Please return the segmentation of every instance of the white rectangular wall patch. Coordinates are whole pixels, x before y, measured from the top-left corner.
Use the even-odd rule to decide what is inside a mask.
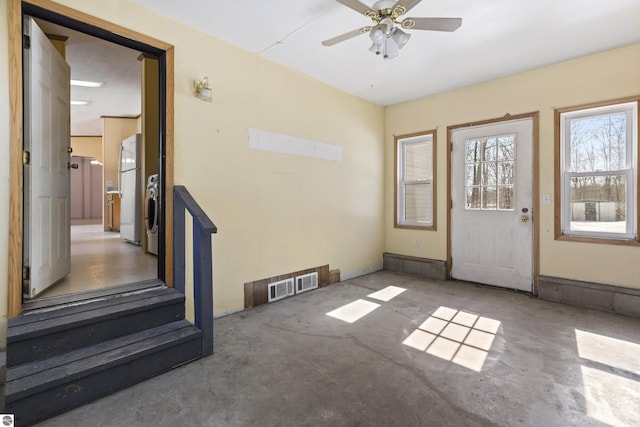
[[[316,158],[335,161],[342,161],[342,147],[334,145],[322,143],[286,135],[255,129],[249,128],[249,148],[252,149]]]

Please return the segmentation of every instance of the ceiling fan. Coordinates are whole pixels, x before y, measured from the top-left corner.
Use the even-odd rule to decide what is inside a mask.
[[[378,55],[382,54],[383,58],[390,59],[398,56],[399,50],[406,45],[411,35],[398,28],[409,29],[453,32],[462,25],[462,18],[443,18],[409,17],[400,20],[400,17],[417,5],[422,0],[379,0],[371,8],[358,0],[335,0],[340,3],[372,19],[373,25],[360,28],[321,42],[325,46],[331,46],[364,33],[368,33],[373,45],[368,49]]]

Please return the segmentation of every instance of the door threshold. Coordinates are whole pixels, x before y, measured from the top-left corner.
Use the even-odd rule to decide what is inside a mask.
[[[164,282],[159,279],[151,279],[122,285],[112,286],[95,290],[83,291],[69,294],[47,297],[38,298],[32,301],[27,301],[23,302],[21,315],[25,315],[55,310],[67,307],[85,304],[96,301],[109,299],[132,294],[145,292],[165,286]]]

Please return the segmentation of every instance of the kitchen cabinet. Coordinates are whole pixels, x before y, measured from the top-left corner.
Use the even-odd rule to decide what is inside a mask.
[[[105,229],[108,231],[120,231],[120,197],[118,192],[109,192],[107,195],[107,219]]]

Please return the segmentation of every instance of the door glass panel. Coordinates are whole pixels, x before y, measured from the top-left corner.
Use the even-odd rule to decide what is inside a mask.
[[[496,191],[496,187],[482,187],[482,209],[487,209],[496,210],[496,202],[497,196]]]
[[[498,200],[499,202],[498,209],[505,210],[514,210],[514,187],[510,185],[508,186],[498,186]]]
[[[466,187],[466,209],[480,209],[480,189],[479,185],[474,187]]]
[[[501,210],[514,210],[514,171],[516,155],[516,145],[515,134],[500,135],[476,139],[465,140],[465,179],[466,209]]]

